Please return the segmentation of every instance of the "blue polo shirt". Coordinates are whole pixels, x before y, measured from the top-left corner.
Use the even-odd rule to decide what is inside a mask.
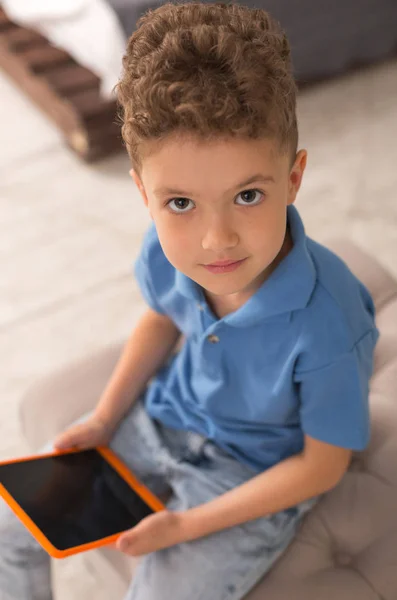
[[[368,387],[373,368],[373,352],[378,336],[374,321],[374,306],[369,292],[336,255],[306,236],[303,224],[296,208],[290,205],[287,216],[294,247],[259,289],[242,307],[222,318],[214,316],[199,285],[173,267],[163,253],[154,224],[147,232],[140,255],[135,265],[135,275],[148,305],[157,312],[169,316],[186,338],[182,350],[161,369],[146,390],[145,401],[148,413],[168,427],[198,432],[256,471],[262,471],[303,449],[305,434],[329,444],[362,451],[369,443],[370,431]]]

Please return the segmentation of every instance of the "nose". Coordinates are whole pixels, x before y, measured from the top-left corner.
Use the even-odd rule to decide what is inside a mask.
[[[202,239],[202,248],[217,254],[235,247],[239,241],[239,236],[230,222],[221,215],[216,215],[206,227],[204,235]]]

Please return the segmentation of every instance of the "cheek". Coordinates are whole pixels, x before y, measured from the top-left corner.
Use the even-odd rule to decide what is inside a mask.
[[[167,258],[174,267],[178,268],[185,263],[188,262],[189,256],[194,255],[194,251],[195,245],[192,236],[180,220],[180,222],[162,223],[156,223],[156,227],[162,248]]]
[[[280,210],[277,206],[277,210],[267,210],[262,214],[260,218],[253,220],[250,230],[250,235],[246,237],[247,241],[250,246],[267,255],[277,254],[281,248],[285,237],[286,227],[286,210],[282,208]]]

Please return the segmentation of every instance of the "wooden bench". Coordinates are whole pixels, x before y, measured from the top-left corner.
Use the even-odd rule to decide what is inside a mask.
[[[0,6],[0,66],[29,97],[48,115],[61,131],[68,146],[80,157],[88,162],[93,162],[123,149],[120,125],[117,115],[117,105],[115,99],[104,99],[100,93],[100,80],[94,73],[78,64],[68,53],[50,44],[48,40],[37,32],[21,27],[11,21]]]

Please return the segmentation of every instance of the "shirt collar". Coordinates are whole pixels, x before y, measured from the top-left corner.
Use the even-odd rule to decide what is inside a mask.
[[[175,282],[177,291],[181,294],[186,298],[198,302],[202,302],[204,298],[204,295],[199,285],[180,271],[176,270],[176,277]]]
[[[293,247],[289,253],[280,263],[270,276],[247,302],[236,311],[225,316],[222,320],[229,325],[237,327],[244,327],[253,325],[262,320],[282,315],[289,320],[291,312],[305,307],[311,296],[316,282],[316,270],[307,247],[307,239],[303,223],[296,208],[292,205],[287,208],[287,217],[293,243]],[[199,302],[204,302],[204,295],[199,285],[177,270],[176,275],[176,286],[179,292],[187,298]]]

